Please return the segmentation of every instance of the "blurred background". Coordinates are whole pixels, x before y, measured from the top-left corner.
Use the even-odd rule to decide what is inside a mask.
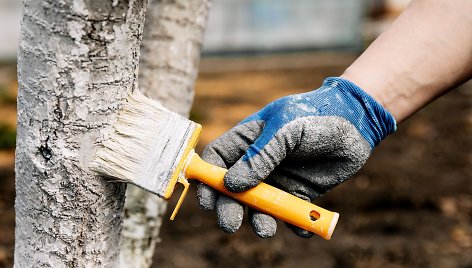
[[[239,232],[229,235],[218,230],[213,213],[199,211],[194,194],[190,194],[174,222],[166,220],[161,230],[162,241],[157,247],[154,267],[421,267],[472,267],[472,85],[470,82],[448,94],[409,119],[377,148],[364,168],[353,178],[315,202],[323,207],[340,213],[341,217],[331,242],[315,237],[307,240],[296,237],[281,222],[276,237],[263,240],[256,237],[246,221]],[[214,0],[206,36],[194,104],[191,117],[203,125],[203,135],[199,150],[239,121],[279,97],[318,88],[325,77],[338,75],[394,20],[407,4],[409,0],[298,0],[294,1],[274,0]],[[21,3],[17,0],[0,0],[0,267],[12,267],[14,242],[14,159],[17,85],[16,78],[16,51],[21,14]]]

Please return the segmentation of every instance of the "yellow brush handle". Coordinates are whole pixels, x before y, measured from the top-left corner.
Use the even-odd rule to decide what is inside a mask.
[[[255,209],[275,217],[291,224],[312,232],[329,241],[336,225],[339,215],[338,213],[332,212],[324,209],[281,190],[277,188],[264,183],[261,183],[255,187],[241,193],[234,193],[229,191],[225,188],[223,180],[227,170],[210,164],[202,160],[197,154],[193,154],[185,173],[186,177],[190,179],[196,179],[206,184],[212,188],[245,204]]]

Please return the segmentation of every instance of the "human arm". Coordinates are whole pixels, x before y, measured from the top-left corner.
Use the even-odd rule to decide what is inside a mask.
[[[393,24],[390,28],[380,35],[369,47],[341,76],[357,85],[379,102],[395,117],[396,121],[400,123],[429,103],[449,90],[471,78],[472,74],[472,2],[468,0],[417,0],[412,2]]]

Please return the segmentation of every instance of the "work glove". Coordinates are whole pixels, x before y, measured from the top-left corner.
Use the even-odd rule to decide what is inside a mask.
[[[374,146],[396,129],[396,123],[391,114],[355,84],[342,78],[333,77],[325,80],[321,88],[307,93],[288,96],[275,101],[249,117],[208,145],[202,154],[202,158],[212,164],[229,169],[224,178],[224,184],[231,192],[241,192],[247,190],[263,181],[300,198],[309,201],[337,186],[358,171],[368,158]],[[216,210],[218,224],[225,232],[232,233],[239,229],[243,218],[244,207],[236,201],[224,195],[219,194],[204,184],[198,184],[197,193],[200,205],[203,210]],[[254,210],[248,209],[249,219],[255,233],[260,237],[270,237],[275,234],[277,226],[273,217]],[[296,234],[303,237],[311,237],[312,233],[294,226],[288,225]]]

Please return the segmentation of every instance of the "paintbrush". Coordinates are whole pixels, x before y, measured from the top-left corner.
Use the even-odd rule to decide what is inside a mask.
[[[106,140],[101,143],[90,165],[91,169],[106,177],[133,184],[166,199],[170,198],[177,183],[183,184],[184,188],[171,217],[173,221],[189,188],[188,179],[195,179],[226,195],[235,199],[255,209],[271,215],[286,222],[317,234],[324,238],[329,240],[335,228],[339,214],[324,209],[267,184],[262,183],[251,189],[241,193],[232,193],[225,188],[223,179],[227,170],[203,161],[194,151],[198,139],[201,131],[201,126],[163,107],[160,103],[145,96],[136,89],[128,98],[118,115],[112,131]]]

